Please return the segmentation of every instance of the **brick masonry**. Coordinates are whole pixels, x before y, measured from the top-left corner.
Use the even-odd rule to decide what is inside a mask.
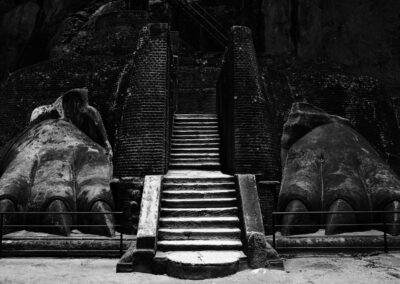
[[[254,46],[250,29],[243,27],[232,27],[230,44],[225,55],[225,62],[218,83],[218,105],[220,118],[223,149],[222,158],[224,169],[231,173],[248,173],[257,175],[270,180],[275,180],[278,176],[279,171],[278,158],[278,145],[274,128],[267,109],[267,104],[263,92],[263,85],[259,74]]]
[[[165,24],[149,24],[147,34],[141,40],[143,44],[142,48],[138,50],[132,62],[132,67],[126,76],[128,81],[125,93],[120,94],[123,98],[123,104],[120,123],[117,128],[114,165],[115,169],[114,177],[142,176],[156,174],[164,174],[167,170],[169,155],[169,146],[171,123],[171,116],[169,112],[170,98],[169,83],[170,66],[171,62],[169,46],[169,27]]]
[[[224,171],[237,174],[254,174],[261,180],[274,181],[279,179],[279,138],[273,124],[264,95],[263,83],[259,73],[256,55],[250,28],[236,26],[232,28],[229,45],[225,54],[224,64],[219,79],[217,89],[217,97],[222,145],[221,158]],[[272,191],[270,186],[259,186],[258,190],[265,228],[268,233],[276,200],[275,187]]]

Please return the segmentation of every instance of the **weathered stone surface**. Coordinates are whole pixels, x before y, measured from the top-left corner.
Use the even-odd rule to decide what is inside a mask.
[[[0,46],[0,80],[10,70],[16,67],[21,56],[20,51],[27,46],[33,35],[40,9],[40,7],[37,3],[29,1],[20,5],[9,11],[0,17],[0,35],[2,39]]]
[[[261,212],[258,194],[257,189],[257,185],[256,180],[254,175],[235,175],[237,190],[240,196],[241,207],[244,225],[245,234],[248,238],[251,233],[256,232],[264,234],[264,230]]]
[[[207,251],[187,251],[165,252],[157,252],[152,269],[156,274],[167,274],[173,277],[184,279],[190,279],[197,280],[211,278],[223,277],[237,272],[243,269],[243,263],[246,259],[245,255],[240,251],[214,251],[211,250]]]
[[[400,140],[400,134],[395,109],[391,99],[386,89],[381,82],[374,78],[366,76],[351,76],[338,66],[333,67],[326,62],[315,64],[299,64],[294,61],[290,61],[283,64],[273,60],[263,60],[262,65],[268,66],[263,69],[266,86],[266,96],[270,104],[268,108],[273,115],[276,128],[277,136],[281,137],[284,124],[287,120],[292,104],[296,102],[305,102],[322,109],[330,114],[339,116],[348,119],[353,128],[357,130],[380,154],[383,159],[390,158],[389,162],[393,169],[399,174],[399,168],[400,144],[396,142]]]
[[[262,268],[267,266],[268,255],[267,254],[267,242],[266,242],[264,234],[260,233],[252,232],[248,237],[247,243],[248,243],[247,253],[249,261],[249,267],[253,269]]]
[[[113,206],[113,199],[109,184],[112,177],[112,166],[107,150],[91,139],[93,133],[97,134],[103,130],[105,135],[104,127],[97,111],[88,105],[87,98],[87,91],[81,90],[74,90],[65,94],[54,107],[41,108],[33,114],[34,120],[29,127],[9,143],[0,154],[0,199],[3,205],[0,210],[4,212],[20,211],[25,212],[51,212],[43,215],[27,215],[20,218],[11,215],[5,219],[7,225],[19,224],[23,223],[33,230],[41,230],[54,232],[59,234],[68,235],[75,225],[80,225],[80,231],[110,236],[114,236],[114,218],[111,214]],[[96,212],[100,214],[78,216],[63,213],[75,211]],[[106,136],[100,136],[104,147],[111,149]],[[55,227],[29,227],[29,225],[47,225]],[[85,225],[101,225],[104,227],[90,227]]]
[[[137,249],[146,249],[153,250],[155,254],[156,246],[158,229],[160,200],[161,196],[161,188],[162,176],[146,176],[145,179],[139,221],[137,237]]]
[[[306,103],[296,103],[292,105],[292,107],[288,119],[283,127],[283,132],[281,142],[281,159],[283,164],[286,159],[286,155],[291,146],[301,138],[308,133],[318,126],[335,122],[344,124],[348,125],[349,121],[348,120],[335,115],[331,115],[326,113],[322,110],[316,107],[310,105]]]
[[[265,34],[266,35],[265,42],[265,48],[267,53],[276,54],[280,54],[291,53],[294,48],[292,39],[291,34],[291,16],[290,12],[291,8],[290,4],[290,0],[269,0],[263,1],[262,8],[262,12],[264,16]]]
[[[292,141],[287,152],[278,207],[278,211],[299,212],[336,210],[343,211],[374,211],[385,210],[389,203],[400,200],[400,180],[396,175],[364,138],[338,118],[334,116],[331,117],[318,108],[314,108],[310,105],[298,104],[293,107],[287,125],[284,141]],[[289,234],[315,231],[321,226],[327,226],[326,233],[331,234],[349,230],[349,228],[343,226],[344,223],[371,223],[380,221],[384,215],[396,224],[389,232],[397,236],[400,232],[396,218],[398,214],[388,213],[381,215],[361,214],[339,215],[335,217],[315,214],[287,215],[282,218],[282,234]],[[290,227],[290,225],[305,225],[309,227]],[[363,226],[361,230],[368,230],[368,226]],[[353,231],[361,228],[352,227]],[[297,132],[291,130],[298,128]],[[332,226],[332,221],[337,222]]]
[[[282,260],[277,252],[267,241],[264,234],[256,232],[252,232],[248,237],[247,243],[248,243],[247,253],[248,259],[248,264],[250,268],[255,269],[259,268],[268,267],[271,265],[275,267],[278,266],[282,269],[283,264]]]
[[[111,160],[113,155],[111,146],[100,114],[97,109],[89,105],[88,98],[88,91],[85,87],[84,89],[74,89],[65,93],[60,97],[51,105],[46,105],[35,108],[31,115],[30,122],[35,123],[51,118],[58,118],[72,123],[82,131],[95,142],[105,148]]]
[[[333,63],[343,65],[347,71],[358,74],[366,74],[384,80],[389,85],[395,84],[398,89],[400,70],[398,46],[400,41],[398,30],[400,23],[398,12],[400,8],[400,2],[396,0],[379,1],[369,0],[337,0],[333,1],[319,0],[306,0],[290,1],[264,0],[260,2],[264,20],[266,53],[274,55],[280,55],[288,50],[297,55],[302,60],[313,61],[317,58],[324,58]]]

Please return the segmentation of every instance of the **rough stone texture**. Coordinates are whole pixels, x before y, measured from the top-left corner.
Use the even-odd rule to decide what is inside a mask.
[[[264,231],[259,199],[258,195],[257,188],[256,180],[254,175],[235,175],[235,183],[237,187],[237,192],[239,193],[241,205],[242,215],[244,226],[244,232],[247,237],[253,232],[258,232],[264,234]]]
[[[266,267],[273,268],[284,269],[283,262],[276,250],[267,242],[265,235],[261,233],[253,232],[248,237],[247,244],[248,242],[248,248],[247,255],[249,260],[248,264],[250,268],[254,269]]]
[[[322,211],[388,211],[393,210],[400,199],[400,180],[379,155],[363,137],[347,125],[346,121],[335,116],[331,116],[319,109],[307,104],[295,104],[284,127],[283,144],[282,154],[289,148],[285,156],[284,169],[281,190],[279,198],[278,211],[295,212]],[[384,220],[392,224],[385,229],[390,233],[396,235],[400,234],[397,213],[368,214],[286,215],[282,218],[282,234],[289,234],[315,231],[321,226],[326,226],[326,234],[333,234],[344,231],[368,230],[367,226],[360,227],[354,226],[348,227],[344,224],[365,223],[372,223]],[[308,227],[290,227],[290,225],[311,225]]]
[[[267,242],[266,242],[264,234],[255,232],[249,234],[247,242],[248,244],[247,253],[249,260],[249,267],[253,269],[261,268],[267,266],[268,255],[267,254]]]
[[[94,107],[98,109],[104,119],[104,123],[111,143],[114,144],[114,137],[119,111],[122,107],[123,93],[130,83],[123,79],[126,72],[138,57],[133,56],[142,46],[149,34],[142,30],[143,24],[143,18],[139,19],[137,23],[133,20],[126,25],[114,27],[110,24],[105,30],[94,31],[95,20],[108,11],[107,6],[97,11],[93,17],[92,29],[89,36],[77,41],[72,47],[66,49],[55,58],[30,67],[18,70],[9,76],[0,86],[0,96],[2,103],[1,109],[0,138],[0,147],[21,131],[29,120],[28,116],[35,107],[52,103],[58,97],[69,89],[87,87],[89,91],[89,97]]]
[[[30,64],[35,63],[48,57],[47,53],[49,43],[52,42],[60,26],[64,26],[64,20],[76,12],[81,16],[79,21],[85,21],[84,10],[89,11],[92,9],[97,9],[104,1],[96,1],[86,0],[82,1],[76,0],[71,1],[67,0],[48,0],[42,1],[26,0],[20,1],[7,1],[2,2],[0,8],[0,33],[4,41],[0,46],[0,56],[2,63],[2,69],[4,73],[0,75],[1,80],[10,72]],[[75,20],[74,24],[75,28],[82,25]],[[79,19],[79,16],[73,15]]]
[[[146,176],[145,179],[140,213],[138,230],[137,239],[137,249],[146,249],[156,251],[156,247],[158,228],[161,195],[162,181],[162,176]]]
[[[287,119],[292,103],[297,102],[306,102],[323,109],[331,114],[340,116],[349,120],[352,126],[371,143],[380,154],[382,158],[389,161],[394,170],[399,173],[398,166],[400,148],[397,142],[400,138],[400,134],[394,106],[381,82],[371,77],[363,76],[352,76],[347,73],[339,66],[334,67],[325,61],[317,64],[299,63],[292,60],[283,63],[279,60],[260,58],[265,86],[265,94],[269,109],[272,114],[273,121],[276,126],[277,136],[281,136],[283,125]]]
[[[21,231],[8,234],[3,236],[2,251],[2,257],[19,257],[28,258],[32,256],[32,250],[39,257],[52,257],[69,258],[74,257],[78,258],[83,257],[116,258],[121,257],[120,246],[120,238],[119,234],[112,238],[87,234],[81,234],[78,230],[74,230],[69,237],[55,236],[57,235],[35,232]],[[122,252],[128,249],[130,242],[135,243],[136,237],[131,235],[123,235]]]
[[[276,148],[277,142],[274,135],[273,126],[267,106],[267,102],[263,94],[263,85],[258,72],[258,67],[251,32],[247,27],[233,27],[229,46],[226,52],[224,65],[218,83],[218,104],[222,146],[221,161],[224,170],[231,173],[250,173],[259,175],[271,180],[276,179],[279,171],[277,165]]]
[[[32,113],[30,120],[31,123],[35,123],[51,118],[57,118],[65,120],[72,123],[76,126],[95,142],[99,144],[106,149],[107,153],[111,159],[113,154],[111,146],[108,140],[107,135],[100,113],[93,107],[88,104],[88,89],[73,89],[64,94],[60,97],[52,104],[37,107]]]
[[[263,1],[262,10],[264,17],[265,33],[266,37],[265,42],[265,49],[267,53],[274,54],[281,54],[290,53],[294,50],[291,31],[292,27],[291,16],[291,9],[290,0],[267,0]]]
[[[8,75],[8,71],[12,70],[17,66],[21,50],[26,47],[28,43],[32,38],[38,15],[40,9],[39,5],[34,2],[27,2],[9,11],[0,17],[0,35],[4,41],[0,44],[0,81],[4,76]]]
[[[110,184],[113,194],[115,202],[115,207],[124,213],[116,216],[116,222],[121,225],[120,231],[126,234],[136,235],[137,231],[142,195],[143,188],[144,182],[144,178],[138,177],[135,178],[113,179]]]
[[[145,52],[141,49],[149,37],[148,28],[143,28],[144,14],[137,22],[132,21],[122,26],[120,21],[115,21],[119,26],[113,26],[113,21],[109,18],[105,29],[95,30],[95,21],[91,22],[90,35],[81,41],[77,40],[71,49],[66,49],[55,58],[30,67],[19,70],[10,75],[0,86],[1,111],[0,136],[0,147],[4,148],[6,144],[26,127],[31,112],[36,107],[53,103],[58,97],[69,89],[87,87],[89,91],[89,97],[92,104],[100,113],[104,119],[104,126],[109,135],[110,143],[114,146],[115,136],[115,131],[119,122],[126,89],[130,87],[130,82],[125,76]],[[97,11],[92,19],[96,19],[110,9],[106,6]],[[128,177],[140,176],[140,173],[128,172]],[[134,221],[130,216],[131,222],[137,224],[137,217]],[[127,176],[120,176],[122,181]],[[118,201],[122,197],[115,196]],[[118,202],[119,206],[124,202]],[[114,15],[118,18],[120,14]],[[107,37],[106,41],[101,39]],[[123,207],[118,207],[119,211]]]
[[[299,59],[313,61],[318,57],[325,58],[332,63],[343,65],[346,70],[354,74],[361,74],[373,76],[383,80],[388,87],[398,91],[400,79],[399,49],[400,39],[398,31],[400,24],[398,13],[400,9],[400,2],[396,0],[381,1],[367,0],[337,0],[333,1],[319,0],[311,0],[279,1],[265,0],[261,3],[265,27],[265,45],[267,54],[278,55],[291,50],[293,54],[297,54]]]
[[[8,199],[12,202],[12,206],[2,207],[0,211],[11,212],[19,211],[24,212],[30,211],[35,212],[47,211],[52,212],[84,211],[99,212],[111,212],[113,207],[113,199],[109,185],[112,175],[112,166],[103,147],[94,142],[74,125],[60,119],[50,119],[32,125],[15,138],[4,150],[1,161],[0,198],[3,205]],[[68,235],[75,225],[104,225],[104,227],[78,227],[82,231],[110,236],[114,234],[114,224],[113,217],[108,215],[54,215],[50,214],[40,215],[8,215],[5,220],[6,225],[19,224],[27,225],[30,230],[50,230],[60,234]],[[30,228],[29,225],[57,225],[53,228]],[[60,203],[61,207],[53,206]]]
[[[153,272],[157,274],[166,274],[176,278],[198,280],[203,279],[224,277],[235,273],[243,269],[243,262],[246,258],[242,252],[238,251],[180,251],[176,252],[157,252],[152,269]]]

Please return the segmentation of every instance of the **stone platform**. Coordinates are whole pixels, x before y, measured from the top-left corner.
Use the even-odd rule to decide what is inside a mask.
[[[195,280],[220,277],[227,276],[247,268],[247,257],[243,252],[239,251],[175,251],[173,252],[157,252],[153,262],[155,266],[154,271],[157,274],[166,274],[173,277],[185,279],[191,279]]]

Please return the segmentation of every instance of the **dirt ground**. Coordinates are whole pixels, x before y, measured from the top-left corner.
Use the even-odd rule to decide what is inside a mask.
[[[278,283],[349,283],[353,284],[360,283],[400,283],[400,253],[364,256],[349,256],[343,255],[317,256],[298,256],[286,259],[285,264],[286,271],[262,269],[243,271],[229,277],[197,281],[180,280],[165,276],[142,274],[143,273],[115,274],[115,266],[118,259],[67,259],[45,258],[10,258],[0,259],[0,283],[39,283],[43,284],[50,283],[129,283],[161,283],[165,284],[194,282],[199,283]]]

